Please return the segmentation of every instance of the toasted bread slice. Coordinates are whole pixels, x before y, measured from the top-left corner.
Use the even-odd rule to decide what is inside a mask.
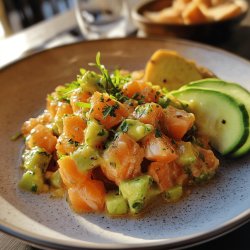
[[[183,85],[189,82],[201,79],[203,78],[197,66],[193,62],[189,61],[182,57],[175,51],[165,50],[162,49],[155,52],[152,56],[148,62],[146,66],[144,79],[154,84],[162,86],[160,87],[165,87],[169,90],[177,89]]]

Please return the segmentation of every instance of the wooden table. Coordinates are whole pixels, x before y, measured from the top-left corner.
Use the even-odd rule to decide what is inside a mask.
[[[0,68],[22,56],[24,51],[32,52],[32,51],[41,49],[43,45],[57,36],[68,31],[77,26],[77,25],[73,10],[70,10],[64,14],[56,17],[51,20],[40,23],[9,38],[3,41],[0,41]],[[233,249],[246,250],[250,249],[250,223],[248,223],[228,234],[219,238],[189,249],[199,250],[200,249]],[[212,44],[223,49],[230,51],[243,57],[250,60],[250,12],[247,17],[240,26],[234,29],[228,40],[222,42],[220,41],[213,41]],[[38,249],[33,247],[32,247],[18,239],[12,237],[0,232],[0,250],[25,250]],[[14,44],[19,44],[19,45],[14,54],[13,49]],[[29,41],[26,43],[23,41]],[[62,44],[66,42],[61,42]]]

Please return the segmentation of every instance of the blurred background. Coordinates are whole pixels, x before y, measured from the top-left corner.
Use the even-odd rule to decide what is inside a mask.
[[[74,0],[0,0],[0,16],[1,20],[0,31],[0,37],[3,38],[10,35],[22,30],[44,20],[51,18],[54,16],[64,12],[72,8],[74,4]]]
[[[88,40],[105,38],[124,37],[149,37],[165,39],[171,37],[183,38],[217,46],[235,53],[250,60],[250,52],[249,48],[250,38],[250,17],[249,8],[225,20],[201,24],[194,19],[194,23],[186,23],[183,26],[178,20],[176,24],[171,23],[173,17],[172,13],[165,12],[170,21],[170,24],[157,22],[151,20],[143,14],[149,11],[160,11],[176,2],[209,2],[214,4],[230,2],[234,1],[250,3],[250,0],[0,0],[0,68],[20,58],[45,49],[82,40]],[[197,9],[192,9],[191,18],[203,18]]]
[[[89,2],[96,2],[93,4],[107,5],[106,9],[110,8],[109,4],[116,4],[116,2],[124,2],[120,0],[110,1],[98,1],[94,0],[90,1],[86,0],[79,1],[75,0],[0,0],[0,40],[7,37],[31,26],[43,21],[48,20],[56,16],[64,13],[74,8],[75,5],[78,5],[78,3],[85,5],[90,5]],[[139,3],[144,1],[133,0],[129,0],[125,2],[130,2],[131,5]],[[78,30],[78,27],[76,27],[76,31]]]
[[[82,2],[86,5],[91,1],[85,0],[80,1],[74,0],[0,0],[0,38],[4,38],[10,35],[20,31],[33,25],[39,22],[50,19],[56,15],[64,13],[66,11],[75,8],[73,7],[79,3],[77,2]],[[130,10],[135,6],[144,2],[150,2],[146,0],[127,0]],[[111,1],[95,0],[91,0],[93,2],[106,4],[118,2],[125,2],[120,0]],[[161,1],[164,2],[172,2],[170,1]],[[250,2],[250,0],[246,0],[244,1]],[[216,0],[219,1],[224,1],[222,0]]]

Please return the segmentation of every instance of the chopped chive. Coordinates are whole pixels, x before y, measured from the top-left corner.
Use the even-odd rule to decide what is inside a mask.
[[[78,107],[85,108],[91,108],[91,104],[90,103],[80,102],[76,102],[76,104]]]
[[[11,140],[14,141],[15,141],[21,137],[22,137],[22,133],[21,132],[17,132],[15,135],[11,136]]]
[[[119,104],[117,103],[112,106],[110,106],[106,105],[103,109],[102,112],[104,116],[104,118],[108,118],[106,117],[109,116],[116,117],[115,111],[119,108]]]
[[[129,128],[129,124],[125,121],[123,121],[120,127],[122,131],[122,132],[126,133],[127,132]]]
[[[161,133],[160,129],[156,128],[155,133],[155,137],[157,138],[162,137],[162,133]]]

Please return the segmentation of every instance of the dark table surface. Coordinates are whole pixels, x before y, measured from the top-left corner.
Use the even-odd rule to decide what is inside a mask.
[[[205,43],[218,47],[231,52],[240,56],[250,61],[250,11],[247,16],[241,24],[233,29],[230,34],[223,34],[223,30],[221,35],[221,39],[211,39],[211,41],[205,41]],[[242,226],[218,238],[192,247],[186,248],[187,249],[199,250],[204,249],[225,249],[250,250],[250,221]],[[40,249],[31,246],[28,244],[20,240],[6,234],[0,232],[0,250],[31,250]]]

